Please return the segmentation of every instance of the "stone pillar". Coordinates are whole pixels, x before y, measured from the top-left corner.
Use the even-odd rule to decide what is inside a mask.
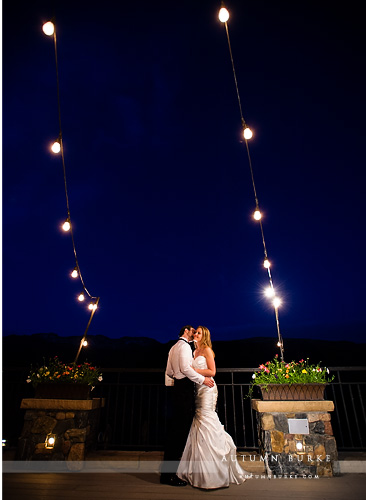
[[[21,409],[25,409],[24,426],[18,443],[17,460],[53,460],[66,461],[69,470],[81,468],[75,462],[84,460],[86,451],[96,444],[99,426],[100,412],[105,403],[104,399],[97,398],[89,400],[42,399],[30,398],[21,400]],[[46,449],[45,444],[46,436],[50,433],[55,435],[55,446],[51,449]]]
[[[337,466],[338,461],[336,443],[332,429],[330,412],[334,411],[334,403],[330,401],[270,401],[252,400],[252,407],[257,413],[257,421],[260,451],[266,462],[268,474],[279,476],[305,477],[326,476],[330,477],[339,473]]]

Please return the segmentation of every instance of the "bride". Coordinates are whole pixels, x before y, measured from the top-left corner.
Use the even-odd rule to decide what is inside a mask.
[[[248,474],[240,466],[236,460],[236,447],[231,437],[224,429],[215,410],[218,392],[216,384],[211,388],[196,384],[195,413],[186,444],[177,472],[180,478],[189,482],[192,486],[207,489],[212,489],[224,487],[228,487],[230,483],[240,484],[245,481],[244,475]],[[216,369],[209,329],[200,325],[196,330],[194,337],[197,347],[194,353],[193,368],[200,374],[207,377],[213,377],[216,373]]]

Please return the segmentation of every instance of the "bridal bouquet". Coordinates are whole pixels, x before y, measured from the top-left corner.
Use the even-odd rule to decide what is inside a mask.
[[[99,369],[86,362],[79,364],[72,363],[68,364],[62,363],[56,356],[41,366],[33,369],[33,366],[27,379],[27,383],[32,383],[33,388],[42,383],[61,383],[84,384],[89,385],[94,387],[97,383],[102,381],[102,375],[99,371]]]

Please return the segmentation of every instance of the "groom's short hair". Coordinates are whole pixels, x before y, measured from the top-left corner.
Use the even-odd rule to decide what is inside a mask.
[[[180,331],[179,336],[180,338],[184,333],[187,328],[188,330],[188,331],[192,328],[194,328],[190,325],[185,325],[187,326],[182,327]]]

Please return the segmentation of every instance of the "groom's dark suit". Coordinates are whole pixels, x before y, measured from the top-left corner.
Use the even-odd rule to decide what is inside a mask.
[[[179,464],[186,442],[195,410],[194,405],[194,382],[202,384],[204,380],[203,376],[198,374],[191,366],[192,362],[192,350],[187,340],[181,337],[176,344],[170,350],[165,374],[166,378],[167,391],[168,399],[168,419],[166,433],[166,443],[164,457],[161,470],[162,475],[168,475],[175,474]]]

